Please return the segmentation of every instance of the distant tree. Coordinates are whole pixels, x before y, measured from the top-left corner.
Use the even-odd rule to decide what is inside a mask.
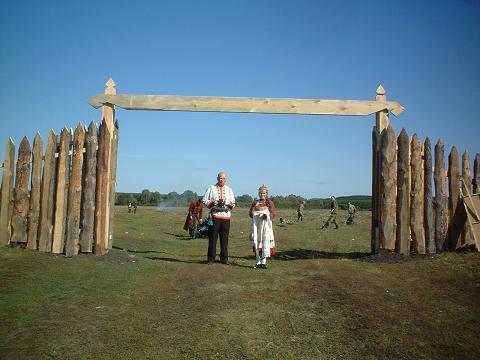
[[[253,197],[247,194],[246,194],[244,195],[243,195],[236,197],[236,206],[243,207],[249,207],[253,201]]]
[[[197,200],[198,198],[198,194],[189,190],[186,190],[181,194],[180,199],[181,206],[186,206],[190,204],[192,202]]]

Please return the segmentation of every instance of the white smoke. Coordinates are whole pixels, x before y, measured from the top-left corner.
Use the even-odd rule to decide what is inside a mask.
[[[175,209],[177,209],[175,200],[164,200],[159,203],[156,208],[157,211],[167,211]]]

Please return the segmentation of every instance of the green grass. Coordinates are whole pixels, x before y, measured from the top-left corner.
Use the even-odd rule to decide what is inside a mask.
[[[324,210],[306,211],[304,223],[295,223],[295,210],[279,210],[279,215],[293,222],[282,226],[276,221],[274,229],[279,255],[268,263],[268,271],[251,269],[254,263],[248,239],[249,221],[246,209],[236,209],[232,221],[229,248],[232,265],[205,266],[207,239],[190,240],[182,228],[187,209],[157,211],[152,208],[139,208],[137,215],[128,214],[125,207],[116,208],[114,249],[105,257],[81,255],[71,259],[17,248],[0,248],[0,358],[11,359],[357,359],[478,359],[480,355],[477,345],[480,337],[480,258],[478,253],[452,253],[403,259],[389,254],[368,256],[370,212],[359,212],[358,225],[325,230],[319,229],[328,213]],[[347,214],[340,212],[339,218],[343,224]]]

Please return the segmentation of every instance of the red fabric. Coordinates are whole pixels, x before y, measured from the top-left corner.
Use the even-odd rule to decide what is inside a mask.
[[[200,219],[202,218],[203,210],[203,204],[200,200],[196,202],[192,202],[189,207],[187,217],[184,226],[184,230],[188,230],[192,225],[193,224],[193,220],[196,219],[197,223],[200,223]]]
[[[265,204],[268,208],[270,212],[270,219],[272,220],[275,218],[276,214],[276,212],[274,202],[267,198],[265,202]],[[249,215],[251,219],[253,215],[253,210],[257,203],[260,202],[260,203],[262,202],[258,200],[254,200],[250,208]]]
[[[189,214],[197,219],[197,222],[199,222],[202,217],[203,211],[203,203],[200,201],[196,201],[198,202],[192,202],[190,205],[189,210]]]
[[[271,248],[270,251],[271,257],[273,257],[276,253],[276,248]],[[258,249],[260,257],[262,255],[263,249],[259,248],[261,249]],[[255,255],[255,246],[252,246],[252,250]]]

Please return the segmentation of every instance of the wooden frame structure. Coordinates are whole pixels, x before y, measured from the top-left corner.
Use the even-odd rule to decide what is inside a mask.
[[[112,134],[114,127],[115,107],[131,110],[211,112],[252,113],[317,115],[354,116],[366,116],[374,114],[376,119],[373,135],[372,182],[372,209],[371,248],[373,253],[378,252],[379,246],[380,184],[379,180],[380,172],[380,138],[382,131],[389,126],[389,111],[396,116],[401,114],[404,110],[403,106],[394,101],[387,101],[384,88],[380,85],[377,89],[375,101],[353,100],[292,99],[225,97],[146,95],[126,95],[116,94],[114,80],[108,79],[105,93],[92,97],[89,101],[90,105],[96,108],[102,107],[102,115],[107,125],[107,132]],[[106,196],[96,201],[96,242],[112,245],[111,209],[113,202],[111,196]],[[105,162],[104,185],[103,194],[111,194],[115,186],[115,174],[110,171],[110,166],[112,147],[112,140],[109,145],[99,150],[99,158]]]

